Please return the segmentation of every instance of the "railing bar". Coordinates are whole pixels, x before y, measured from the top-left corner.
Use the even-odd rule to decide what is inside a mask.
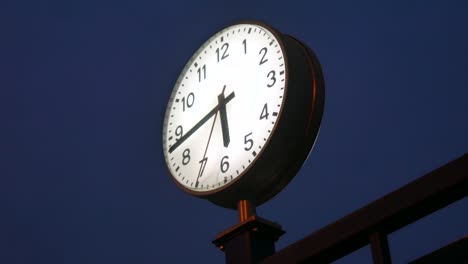
[[[468,153],[445,165],[390,193],[381,198],[296,242],[277,252],[272,256],[266,258],[263,262],[268,263],[302,262],[329,263],[342,257],[368,244],[370,235],[378,230],[384,234],[389,234],[415,221],[465,197],[468,195]]]

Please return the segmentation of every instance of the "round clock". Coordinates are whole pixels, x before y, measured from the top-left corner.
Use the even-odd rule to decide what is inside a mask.
[[[166,162],[170,174],[181,189],[195,196],[207,199],[216,204],[229,208],[236,208],[237,201],[248,200],[258,206],[274,196],[290,182],[305,161],[318,134],[324,105],[324,84],[320,65],[312,51],[295,38],[282,34],[266,24],[249,21],[230,26],[218,32],[204,43],[195,53],[185,66],[176,82],[166,110],[163,128],[163,149]]]

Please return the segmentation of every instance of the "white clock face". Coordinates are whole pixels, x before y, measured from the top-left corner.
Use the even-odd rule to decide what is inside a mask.
[[[277,121],[280,116],[285,95],[287,71],[282,47],[272,32],[258,25],[246,24],[239,24],[227,28],[219,32],[207,41],[195,54],[187,64],[175,85],[166,112],[163,133],[163,146],[166,161],[171,174],[181,185],[193,192],[210,192],[229,184],[243,175],[261,154],[274,130]]]

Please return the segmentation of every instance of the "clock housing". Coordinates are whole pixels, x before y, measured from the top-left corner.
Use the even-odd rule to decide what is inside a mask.
[[[249,200],[257,206],[270,199],[286,186],[295,175],[307,157],[318,134],[324,105],[324,82],[319,62],[311,50],[295,38],[280,33],[268,25],[253,21],[247,21],[227,27],[214,35],[195,53],[186,65],[175,84],[166,112],[163,130],[163,149],[167,166],[170,174],[181,189],[195,196],[207,199],[221,206],[234,209],[239,200]]]

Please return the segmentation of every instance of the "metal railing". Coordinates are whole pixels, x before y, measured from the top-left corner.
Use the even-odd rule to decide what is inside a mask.
[[[457,159],[390,193],[360,209],[323,228],[264,259],[262,263],[328,263],[341,258],[369,244],[372,252],[374,263],[383,264],[391,263],[391,257],[387,239],[389,234],[467,196],[468,192],[468,153]],[[454,256],[456,252],[468,252],[466,237],[456,243],[457,247],[448,247],[439,252],[445,252],[446,256]],[[468,261],[467,254],[458,254],[461,261]],[[420,259],[425,264],[424,259],[431,263],[431,257],[427,256]]]

